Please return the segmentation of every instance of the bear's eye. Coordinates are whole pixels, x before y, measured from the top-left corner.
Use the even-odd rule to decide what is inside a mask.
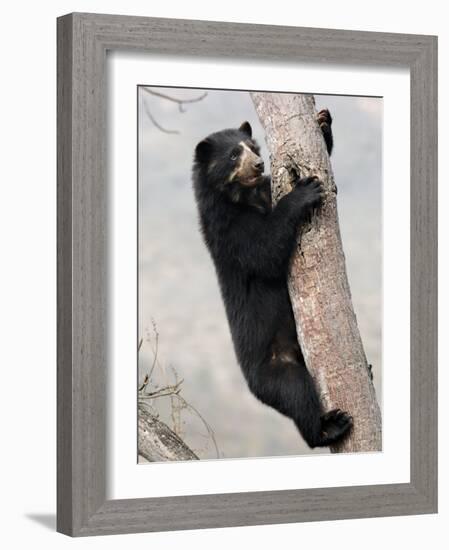
[[[232,151],[230,155],[230,159],[233,161],[237,160],[239,156],[239,150],[236,149]]]

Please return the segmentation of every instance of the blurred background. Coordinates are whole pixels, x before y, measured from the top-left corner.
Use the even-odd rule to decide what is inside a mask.
[[[246,119],[251,123],[254,136],[261,146],[267,169],[269,158],[263,132],[248,92],[150,87],[140,87],[138,95],[139,231],[139,336],[141,340],[139,352],[139,382],[143,381],[146,374],[151,374],[147,390],[156,394],[150,403],[159,416],[203,459],[290,455],[329,452],[325,449],[310,450],[302,440],[292,421],[259,402],[249,391],[235,358],[226,318],[212,261],[201,238],[191,182],[192,159],[195,145],[210,132],[237,126]],[[333,117],[334,149],[332,161],[338,192],[339,217],[348,274],[355,309],[368,360],[373,365],[374,381],[380,406],[382,402],[382,253],[382,98],[315,95],[317,110],[327,106]]]

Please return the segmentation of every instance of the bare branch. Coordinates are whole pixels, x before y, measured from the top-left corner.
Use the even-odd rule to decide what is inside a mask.
[[[208,434],[212,441],[214,445],[217,457],[218,459],[220,456],[219,449],[216,440],[214,432],[212,428],[197,409],[186,400],[185,398],[178,394],[174,394],[185,406],[193,411],[199,418],[202,422],[206,429]]]
[[[161,131],[168,134],[178,134],[181,133],[177,130],[170,130],[165,128],[159,124],[152,114],[148,105],[146,101],[144,100],[143,99],[143,103],[145,111],[147,115],[153,124]]]
[[[138,391],[141,392],[145,389],[149,382],[149,375],[147,374],[144,379],[143,383],[139,387]]]
[[[180,381],[175,384],[170,386],[166,386],[153,392],[145,393],[140,397],[150,398],[159,397],[161,393],[168,395],[174,394],[179,392],[181,388],[180,387],[183,382],[183,378]]]
[[[185,105],[198,102],[204,99],[207,95],[207,91],[196,97],[191,98],[187,99],[183,99],[177,98],[161,92],[156,91],[152,88],[142,86],[141,89],[150,95],[167,100],[173,102],[177,104],[180,112],[182,113],[186,112]],[[143,100],[143,105],[146,113],[149,118],[154,125],[161,131],[168,134],[178,134],[181,133],[177,130],[171,130],[164,127],[157,121],[151,111],[147,101]]]
[[[194,460],[198,460],[198,456],[163,422],[147,408],[139,403],[139,430],[138,453],[150,462],[167,461]]]
[[[171,101],[178,104],[180,112],[185,112],[184,105],[185,104],[198,102],[204,99],[208,95],[207,91],[203,92],[200,96],[188,99],[182,99],[171,96],[167,94],[155,91],[153,88],[146,87],[142,87],[143,90],[149,94],[158,97]]]
[[[154,320],[152,320],[152,323],[153,331],[155,335],[155,347],[153,350],[153,354],[154,356],[152,365],[150,369],[149,375],[148,375],[150,380],[152,378],[153,372],[158,360],[158,352],[159,338],[159,334],[157,330],[156,325]],[[151,346],[151,341],[150,344]]]
[[[178,378],[178,374],[174,368],[170,366],[175,382],[174,384],[167,384],[161,388],[153,385],[154,391],[143,391],[148,387],[151,382],[155,367],[158,366],[164,374],[166,370],[159,362],[158,356],[159,344],[159,334],[154,320],[152,320],[152,329],[155,336],[155,342],[154,347],[149,333],[147,339],[153,351],[153,360],[149,374],[146,374],[142,383],[139,387],[139,410],[144,409],[148,410],[148,415],[155,416],[155,412],[149,404],[152,400],[165,397],[169,397],[171,402],[171,413],[173,425],[170,429],[181,440],[181,413],[183,409],[187,409],[197,416],[206,429],[207,436],[213,443],[218,458],[220,457],[220,453],[213,429],[204,418],[199,411],[184,398],[180,394],[184,380]],[[139,440],[141,435],[139,423]],[[139,350],[143,344],[140,342]]]

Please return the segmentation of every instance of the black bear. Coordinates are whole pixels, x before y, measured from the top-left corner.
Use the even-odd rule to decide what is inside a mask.
[[[297,340],[295,324],[287,287],[287,280],[290,258],[295,247],[299,227],[310,218],[311,212],[320,206],[322,199],[322,184],[316,177],[296,178],[296,184],[291,192],[283,197],[273,209],[271,202],[270,177],[263,175],[264,163],[248,122],[244,122],[238,129],[227,129],[211,134],[196,146],[193,170],[193,183],[203,237],[214,262],[229,324],[236,355],[250,389],[259,400],[291,418],[310,447],[327,446],[344,437],[352,427],[352,417],[339,409],[324,413]],[[329,153],[332,148],[331,116],[326,109],[317,115]]]

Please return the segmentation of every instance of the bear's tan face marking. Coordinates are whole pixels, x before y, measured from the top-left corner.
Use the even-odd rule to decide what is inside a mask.
[[[251,150],[249,146],[243,141],[238,144],[242,147],[242,151],[240,155],[236,166],[229,176],[229,182],[231,182],[238,178],[240,182],[243,186],[251,187],[257,184],[261,174],[260,170],[256,168],[257,163],[260,162],[261,158]]]

